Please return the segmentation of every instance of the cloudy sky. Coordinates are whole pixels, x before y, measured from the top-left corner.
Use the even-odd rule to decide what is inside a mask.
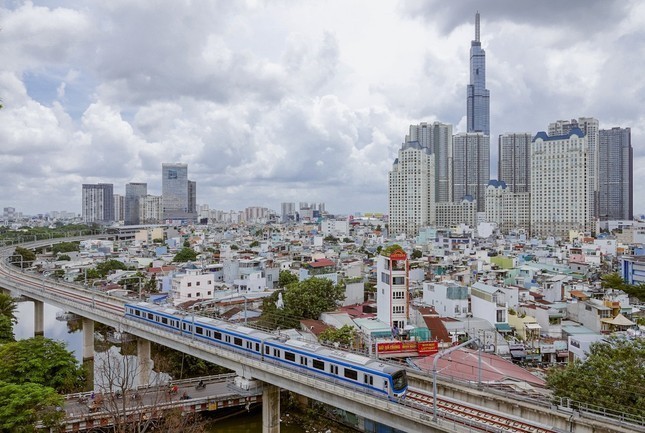
[[[544,130],[553,120],[587,116],[599,118],[602,128],[631,126],[634,151],[635,211],[643,212],[645,172],[645,3],[637,0],[502,0],[308,1],[114,0],[98,2],[70,0],[29,2],[0,0],[0,142],[0,207],[11,206],[24,213],[42,213],[54,210],[80,211],[81,183],[111,183],[121,195],[127,182],[147,182],[150,194],[161,194],[161,162],[183,162],[189,164],[189,178],[198,184],[198,202],[223,210],[262,206],[278,209],[282,201],[325,202],[330,212],[383,211],[387,210],[387,174],[410,123],[437,120],[455,125],[455,132],[464,131],[469,47],[474,35],[474,13],[480,10],[482,43],[487,53],[487,85],[491,93],[491,134]],[[492,174],[496,173],[496,137],[491,144]]]

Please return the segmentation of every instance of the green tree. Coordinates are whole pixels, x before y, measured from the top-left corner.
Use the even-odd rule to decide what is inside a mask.
[[[328,328],[320,334],[318,338],[321,342],[330,343],[337,343],[343,346],[351,346],[357,334],[355,328],[348,325],[343,325],[342,327],[337,329],[332,327]]]
[[[36,259],[36,254],[32,251],[23,247],[19,246],[15,248],[14,256],[14,260],[12,260],[16,266],[21,266],[24,268],[31,266],[32,262]]]
[[[279,275],[278,286],[281,288],[285,288],[290,284],[298,282],[298,278],[299,277],[287,270],[280,270]]]
[[[53,388],[57,391],[65,393],[76,391],[83,383],[83,370],[74,357],[66,348],[64,343],[41,337],[37,337],[14,342],[10,342],[0,346],[0,357],[3,361],[0,365],[0,381],[10,382],[18,384],[33,383]]]
[[[415,248],[411,254],[411,258],[414,259],[420,259],[423,255],[422,251]]]
[[[42,422],[45,427],[55,427],[61,423],[65,415],[64,411],[58,410],[63,404],[63,397],[52,388],[33,383],[26,383],[22,385],[0,381],[0,431],[26,433],[35,432],[37,423]]]
[[[71,261],[71,257],[69,255],[65,254],[60,254],[57,258],[57,260],[62,261]]]
[[[17,305],[15,299],[8,294],[4,293],[0,293],[0,315],[8,318],[12,324],[17,322],[17,318],[15,314],[17,309]]]
[[[80,246],[79,242],[62,242],[60,243],[54,244],[52,247],[52,253],[55,255],[62,253],[73,252],[79,251],[80,250]]]
[[[298,326],[299,320],[306,319],[318,319],[321,313],[335,310],[338,302],[345,298],[345,288],[341,285],[334,285],[332,281],[315,277],[296,283],[289,284],[284,291],[275,293],[263,301],[262,315],[260,320],[262,325],[274,328],[278,327],[289,328]],[[279,293],[282,293],[282,307],[278,306]]]
[[[640,302],[645,302],[645,284],[627,284],[618,273],[611,273],[604,275],[601,279],[601,284],[602,288],[607,289],[616,289],[621,290],[628,294],[629,296],[637,298]]]
[[[13,332],[13,324],[10,319],[6,316],[0,314],[0,344],[15,341],[15,336]]]
[[[195,261],[197,258],[197,254],[193,249],[184,247],[174,256],[173,261],[176,262],[184,262]]]
[[[380,252],[381,255],[388,257],[394,252],[399,250],[403,250],[403,249],[400,245],[396,244],[392,244],[382,249]]]
[[[255,240],[250,243],[249,247],[252,248],[260,246],[260,242],[256,240]]]
[[[584,362],[577,361],[570,364],[565,369],[551,369],[547,377],[547,384],[554,392],[555,396],[569,398],[576,401],[601,406],[608,409],[645,416],[645,395],[642,391],[642,386],[645,382],[645,340],[641,339],[630,340],[619,338],[611,338],[606,341],[598,342],[591,345],[588,357]]]
[[[331,234],[327,236],[323,239],[326,242],[330,243],[334,243],[334,244],[338,242],[338,239],[332,235]]]

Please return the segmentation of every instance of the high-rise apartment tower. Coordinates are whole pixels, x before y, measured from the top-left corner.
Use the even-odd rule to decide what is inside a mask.
[[[82,218],[85,223],[110,223],[115,220],[114,213],[114,203],[113,184],[82,184]]]
[[[633,216],[633,150],[631,144],[631,129],[615,127],[610,130],[599,130],[598,163],[598,216],[600,220],[631,220]]]

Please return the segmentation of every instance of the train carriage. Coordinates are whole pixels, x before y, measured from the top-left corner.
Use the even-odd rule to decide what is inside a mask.
[[[404,396],[407,389],[407,378],[404,370],[365,356],[329,348],[316,343],[287,338],[245,326],[202,316],[144,302],[133,304],[126,304],[125,311],[126,317],[142,321],[150,325],[172,330],[195,339],[219,346],[224,346],[237,351],[242,351],[263,360],[281,364],[293,369],[301,370],[305,373],[327,378],[341,384],[392,398]]]

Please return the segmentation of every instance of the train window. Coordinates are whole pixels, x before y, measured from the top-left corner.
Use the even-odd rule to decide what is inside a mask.
[[[168,319],[164,317],[163,318],[162,316],[161,321],[163,324],[168,324]]]
[[[324,370],[324,362],[320,360],[316,359],[313,359],[312,362],[312,366],[317,369],[322,370]]]
[[[373,385],[373,377],[374,376],[365,374],[364,377],[364,383],[369,385]]]
[[[227,335],[225,337],[225,341],[228,343],[232,342],[231,341],[231,337]]]
[[[280,350],[276,348],[274,348],[273,356],[274,355],[276,357],[280,357]]]
[[[303,356],[301,356],[300,359],[300,364],[306,366],[308,365],[307,360],[307,358]]]
[[[212,335],[211,331],[209,330],[208,329],[206,333],[207,337],[211,337]]]
[[[234,344],[238,346],[242,346],[243,344],[242,339],[240,338],[235,337],[234,340]]]
[[[198,326],[196,326],[196,331],[194,331],[198,334],[203,335],[203,328]]]
[[[344,375],[345,377],[353,380],[357,380],[358,375],[356,370],[345,368],[344,371]]]
[[[265,354],[269,355],[270,352],[270,348],[267,346],[265,346]]]
[[[222,338],[222,336],[220,332],[214,331],[213,333],[213,337],[216,339],[221,340]]]
[[[330,365],[330,372],[333,374],[338,375],[338,366],[334,365]]]
[[[136,316],[140,316],[141,315],[140,311],[137,310],[134,312]]]
[[[154,315],[152,313],[148,313],[148,319],[150,320],[154,320]]]
[[[285,351],[284,356],[285,359],[292,362],[295,362],[296,357],[294,353],[292,352]]]
[[[255,343],[255,350],[256,352],[260,352],[260,347],[259,343]]]

